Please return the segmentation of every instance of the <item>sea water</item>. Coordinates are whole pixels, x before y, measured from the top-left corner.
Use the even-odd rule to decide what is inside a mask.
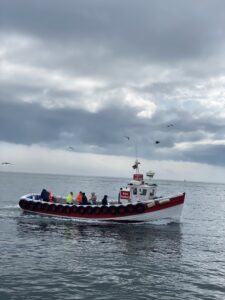
[[[180,223],[172,223],[168,220],[142,224],[120,224],[97,222],[81,222],[51,217],[46,217],[28,214],[24,214],[18,205],[20,196],[32,192],[40,192],[43,187],[58,195],[65,195],[72,190],[75,194],[82,189],[88,196],[94,191],[100,200],[107,193],[109,200],[116,199],[120,187],[126,185],[127,180],[122,178],[105,178],[36,174],[0,173],[0,299],[93,299],[166,299],[183,299],[187,300],[200,299],[225,299],[225,184],[170,181],[157,181],[159,189],[158,195],[170,195],[186,191],[186,199]]]

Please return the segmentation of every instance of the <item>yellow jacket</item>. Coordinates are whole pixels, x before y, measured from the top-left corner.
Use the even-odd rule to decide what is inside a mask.
[[[73,194],[69,193],[67,196],[67,202],[68,204],[72,204],[73,202]]]

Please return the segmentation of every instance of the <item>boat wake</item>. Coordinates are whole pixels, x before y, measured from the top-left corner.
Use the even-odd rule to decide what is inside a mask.
[[[13,210],[11,209],[15,210],[21,207],[17,204],[13,205],[8,205],[2,206],[1,205],[0,210]]]
[[[47,221],[55,221],[58,223],[82,224],[85,225],[85,224],[90,225],[98,225],[115,224],[115,222],[113,221],[108,221],[89,219],[85,219],[62,217],[55,216],[39,215],[33,214],[29,212],[25,212],[24,214],[27,215],[28,219],[33,217],[39,219],[37,218]],[[142,222],[128,222],[131,224],[135,226],[139,226],[144,224],[149,225],[160,226],[172,224],[178,224],[182,223],[174,220],[175,219],[168,218],[164,218],[166,219],[161,219],[148,221]],[[122,224],[120,225],[124,224],[126,225],[128,223],[124,222],[119,223]]]
[[[161,226],[162,225],[175,224],[179,224],[182,222],[178,221],[174,221],[173,219],[167,218],[165,219],[154,220],[146,222],[145,222],[146,224],[157,225]]]

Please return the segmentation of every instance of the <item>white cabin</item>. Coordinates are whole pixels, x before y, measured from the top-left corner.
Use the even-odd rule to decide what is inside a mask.
[[[144,174],[134,174],[133,176],[133,180],[130,181],[126,188],[121,189],[120,194],[120,202],[124,204],[128,202],[134,203],[137,202],[146,202],[150,200],[152,200],[156,198],[157,184],[151,182],[150,177],[151,179],[154,175],[154,173],[152,172],[147,172],[146,174],[149,178],[145,181],[144,182],[143,175]]]

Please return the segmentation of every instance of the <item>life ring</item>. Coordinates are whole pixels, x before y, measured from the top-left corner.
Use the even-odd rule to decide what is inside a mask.
[[[75,205],[73,205],[71,209],[73,213],[76,213],[78,211],[78,207]]]
[[[102,206],[100,209],[100,213],[105,214],[107,214],[109,211],[108,206]]]
[[[93,212],[93,208],[91,206],[87,206],[85,209],[85,213],[88,214],[92,214]]]
[[[20,208],[23,208],[24,202],[23,201],[25,200],[20,199],[19,204]]]
[[[84,214],[85,212],[85,208],[83,206],[79,206],[78,208],[78,212],[81,214]]]
[[[32,210],[35,211],[37,210],[37,202],[35,202],[37,201],[33,202],[33,205]]]
[[[28,209],[30,210],[34,210],[35,204],[34,202],[29,202],[28,205]]]
[[[67,214],[70,214],[71,212],[71,207],[68,205],[67,204],[64,208],[64,212]]]
[[[145,211],[145,207],[142,203],[138,203],[137,205],[136,203],[135,211],[138,213],[143,213]]]
[[[44,211],[44,203],[41,203],[40,208],[41,211]]]
[[[64,206],[62,205],[58,205],[57,208],[57,212],[62,213],[64,212]]]
[[[51,212],[56,212],[57,208],[58,207],[54,204],[51,204],[50,207],[49,207]]]
[[[126,208],[127,212],[129,213],[133,213],[134,211],[134,206],[132,204],[128,204]]]
[[[125,207],[122,205],[121,204],[118,208],[119,215],[120,214],[124,214],[126,211]]]
[[[45,203],[42,205],[42,210],[46,212],[49,211],[49,204]]]
[[[27,201],[25,199],[21,199],[19,202],[19,206],[23,209],[25,209],[27,205]]]
[[[36,208],[37,210],[41,210],[42,204],[40,201],[38,204],[37,202]]]
[[[110,206],[109,209],[109,213],[112,214],[116,214],[118,210],[117,211],[117,207],[113,206]]]
[[[100,207],[97,206],[93,208],[93,213],[96,214],[100,214],[101,210]]]

